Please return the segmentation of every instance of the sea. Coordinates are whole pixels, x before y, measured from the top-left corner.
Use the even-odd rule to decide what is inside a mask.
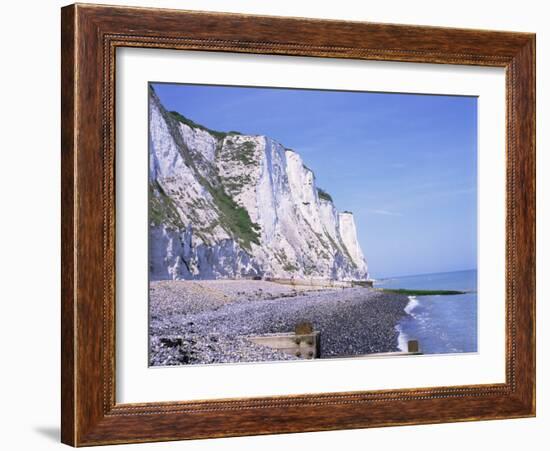
[[[477,352],[478,331],[477,324],[477,270],[472,270],[418,275],[381,279],[375,281],[374,287],[383,288],[421,290],[448,290],[467,291],[466,294],[455,295],[409,296],[409,302],[405,309],[407,314],[396,327],[399,332],[399,348],[406,352],[408,340],[418,340],[421,352],[425,354],[460,353]]]

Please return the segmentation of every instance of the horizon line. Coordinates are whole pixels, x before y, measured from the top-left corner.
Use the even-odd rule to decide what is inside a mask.
[[[396,278],[412,277],[416,276],[431,275],[443,274],[459,272],[473,271],[477,271],[477,266],[476,268],[472,268],[456,270],[448,271],[429,272],[423,273],[415,273],[399,275],[395,275],[379,277],[377,278],[373,276],[371,277],[375,280],[378,280]]]

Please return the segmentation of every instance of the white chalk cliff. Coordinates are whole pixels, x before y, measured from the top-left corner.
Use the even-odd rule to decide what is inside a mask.
[[[304,165],[300,155],[268,137],[245,135],[235,132],[223,133],[210,130],[176,113],[166,111],[151,88],[150,92],[149,143],[150,240],[149,265],[151,279],[197,279],[249,277],[308,278],[339,280],[365,280],[368,276],[367,266],[357,238],[353,215],[348,212],[338,213],[329,194],[316,187],[314,173]]]

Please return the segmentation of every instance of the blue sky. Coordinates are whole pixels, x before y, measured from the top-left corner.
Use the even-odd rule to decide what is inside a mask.
[[[477,97],[467,97],[333,91],[304,90],[163,84],[154,84],[156,91],[167,110],[174,110],[211,129],[223,131],[236,130],[243,133],[267,135],[300,153],[306,165],[315,172],[317,184],[331,194],[339,211],[349,210],[354,213],[359,239],[373,277],[381,277],[472,269],[477,268]]]

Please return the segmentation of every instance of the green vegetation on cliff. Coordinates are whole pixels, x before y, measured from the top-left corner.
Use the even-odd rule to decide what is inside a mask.
[[[259,235],[260,226],[252,221],[247,210],[236,203],[231,196],[226,193],[223,187],[214,187],[208,183],[204,183],[212,197],[221,214],[221,225],[227,227],[241,242],[244,247],[250,250],[251,243],[260,244]]]
[[[317,190],[319,198],[328,201],[333,202],[333,200],[331,196],[326,191],[321,188],[317,188]]]
[[[245,165],[251,165],[256,163],[255,154],[256,148],[255,143],[250,141],[234,140],[228,137],[224,142],[222,149],[224,152],[218,152],[222,161],[233,162],[238,161]]]
[[[149,185],[149,221],[155,225],[165,225],[175,228],[179,228],[183,227],[183,224],[173,201],[164,191],[158,182],[152,181]]]
[[[220,140],[224,139],[227,135],[236,135],[241,134],[236,131],[224,132],[213,130],[195,122],[192,120],[175,111],[169,111],[173,118],[182,123],[190,127],[195,129],[199,129],[205,131],[209,133],[213,136]]]

